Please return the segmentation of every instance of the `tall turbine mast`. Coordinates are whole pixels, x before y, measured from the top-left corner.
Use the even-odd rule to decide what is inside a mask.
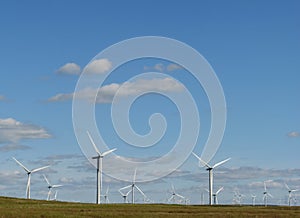
[[[103,157],[104,157],[110,153],[115,152],[113,151],[117,150],[116,148],[109,150],[103,153],[100,152],[97,147],[89,132],[87,130],[87,134],[97,154],[98,155],[91,158],[98,160],[97,161],[97,185],[96,200],[96,204],[100,204],[101,202],[101,197],[102,179],[102,161]]]
[[[193,152],[191,153],[199,160],[199,164],[203,165],[207,167],[206,169],[209,173],[209,205],[212,205],[213,203],[213,169],[223,164],[231,159],[232,158],[228,158],[224,160],[219,162],[212,166],[207,163],[204,161],[197,155]]]

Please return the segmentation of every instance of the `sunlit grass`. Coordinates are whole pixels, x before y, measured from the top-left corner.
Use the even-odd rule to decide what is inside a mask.
[[[78,203],[59,202],[51,201],[31,200],[12,198],[0,197],[0,217],[174,217],[172,218],[179,217],[300,217],[300,207],[288,207],[270,206],[268,207],[258,206],[253,207],[249,206],[195,206],[152,204],[137,204],[133,205],[129,204],[105,204],[101,205]]]

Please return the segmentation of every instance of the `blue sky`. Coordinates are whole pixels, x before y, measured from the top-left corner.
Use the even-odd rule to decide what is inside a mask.
[[[299,13],[300,5],[299,1],[187,1],[153,1],[149,2],[131,1],[31,1],[27,2],[15,1],[1,2],[0,13],[0,70],[1,74],[0,87],[0,163],[0,195],[25,197],[26,175],[10,157],[14,156],[31,169],[46,164],[52,164],[52,168],[44,172],[53,183],[62,183],[65,187],[60,189],[58,197],[62,200],[90,202],[94,201],[95,170],[82,153],[75,136],[72,123],[72,100],[65,98],[59,100],[52,100],[56,95],[73,93],[81,70],[102,50],[122,40],[140,36],[165,36],[184,42],[202,54],[213,67],[223,87],[227,105],[227,124],[222,144],[212,163],[232,156],[231,161],[226,164],[215,177],[216,187],[224,185],[224,190],[218,201],[228,203],[232,201],[232,191],[237,188],[242,192],[249,196],[250,192],[260,196],[263,190],[262,181],[273,180],[268,184],[274,196],[273,203],[284,202],[286,195],[284,181],[296,188],[300,188],[300,172],[298,155],[300,151],[300,105],[299,101],[300,63],[300,17]],[[171,75],[189,88],[197,100],[201,121],[201,136],[195,149],[196,153],[200,153],[209,131],[210,121],[209,105],[202,89],[184,69],[168,70],[169,62],[157,59],[145,59],[126,64],[120,68],[106,81],[106,85],[113,83],[121,84],[131,77],[149,71],[155,71]],[[163,201],[172,182],[180,194],[188,196],[193,203],[199,203],[201,194],[207,185],[207,175],[203,168],[198,168],[196,160],[192,155],[182,167],[168,177],[154,182],[139,185],[154,201]],[[136,131],[145,135],[149,130],[147,123],[150,115],[156,111],[166,115],[169,129],[161,144],[173,142],[178,129],[178,113],[171,103],[158,96],[147,96],[137,103],[131,113],[132,124]],[[96,115],[99,121],[105,121],[105,128],[99,128],[103,133],[104,138],[118,147],[117,155],[133,157],[146,154],[133,147],[125,146],[115,134],[108,116],[110,112],[110,103],[96,105]],[[47,190],[41,172],[33,176],[32,198],[45,198]],[[111,201],[117,202],[122,200],[116,190],[127,184],[105,176],[104,189],[110,183]],[[149,156],[161,155],[166,149],[158,146],[149,152]],[[250,203],[251,197],[244,199]]]

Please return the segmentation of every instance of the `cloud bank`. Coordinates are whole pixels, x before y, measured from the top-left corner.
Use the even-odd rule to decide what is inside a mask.
[[[49,138],[52,136],[43,128],[32,124],[28,124],[22,123],[12,118],[7,118],[5,119],[0,119],[0,144],[8,144],[1,147],[0,150],[5,151],[20,149],[24,149],[28,148],[27,146],[19,145],[17,144],[21,141],[27,139],[42,139]]]
[[[111,103],[118,90],[118,96],[124,98],[128,96],[138,95],[144,92],[181,92],[184,88],[182,84],[171,78],[156,78],[148,80],[142,79],[130,82],[125,82],[121,84],[114,83],[107,85],[103,86],[99,89],[91,88],[87,88],[83,90],[76,94],[77,97],[81,99],[85,99],[93,101],[95,94],[97,95],[96,103]],[[56,102],[63,101],[72,100],[74,93],[65,93],[67,94],[60,93],[48,99],[49,102]]]

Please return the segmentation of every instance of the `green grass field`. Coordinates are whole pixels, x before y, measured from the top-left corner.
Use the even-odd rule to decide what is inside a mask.
[[[75,203],[34,200],[19,199],[13,198],[0,197],[0,217],[174,217],[172,218],[179,217],[300,217],[300,207],[287,207],[271,206],[267,207],[259,206],[251,207],[253,206],[192,206],[176,205],[144,204],[138,204],[134,205],[126,204],[112,204],[102,205]]]

